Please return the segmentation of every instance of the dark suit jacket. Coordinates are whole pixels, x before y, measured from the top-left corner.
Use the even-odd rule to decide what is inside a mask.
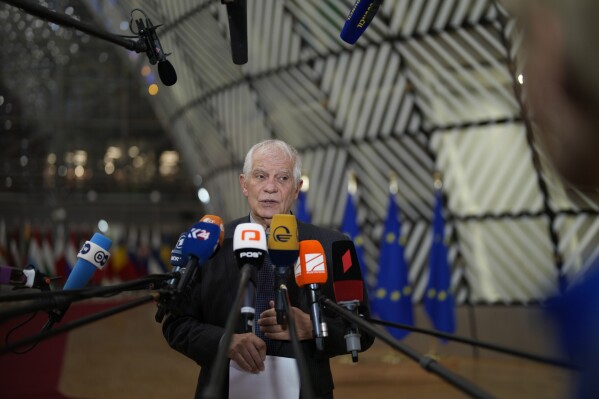
[[[224,241],[218,253],[201,268],[201,281],[193,290],[190,300],[183,304],[178,316],[172,315],[166,318],[163,325],[163,334],[171,347],[197,362],[201,367],[195,398],[200,398],[203,390],[209,381],[211,368],[215,359],[219,343],[224,331],[227,318],[232,309],[240,278],[240,271],[233,254],[233,237],[236,226],[241,223],[249,222],[249,217],[244,217],[226,224]],[[337,315],[325,310],[323,315],[327,323],[329,335],[325,342],[325,350],[321,352],[317,351],[313,339],[301,342],[316,396],[322,396],[332,391],[334,387],[329,364],[330,357],[347,353],[344,336],[346,328],[343,320]],[[346,236],[334,230],[325,229],[298,221],[298,234],[300,240],[318,240],[323,246],[327,260],[328,274],[332,277],[332,242],[342,240],[348,240]],[[297,286],[292,272],[288,287],[291,304],[309,314],[309,306],[305,291]],[[294,357],[291,342],[282,341],[277,356]],[[321,287],[321,293],[329,298],[334,299],[332,278],[330,276],[327,283]],[[375,338],[362,331],[361,344],[362,350],[369,349]],[[364,290],[364,301],[359,312],[369,318],[369,308],[366,290]],[[242,333],[243,329],[240,315],[236,333]],[[223,397],[228,397],[228,385],[222,389]]]

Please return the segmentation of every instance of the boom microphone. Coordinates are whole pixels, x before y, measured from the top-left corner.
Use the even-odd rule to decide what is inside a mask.
[[[231,45],[232,59],[235,64],[240,65],[244,64],[248,62],[248,49],[247,26],[247,0],[221,0],[221,3],[226,5],[228,18]]]
[[[310,312],[315,340],[317,349],[321,351],[324,350],[324,338],[328,336],[328,328],[326,323],[322,318],[321,310],[319,300],[320,284],[325,284],[327,280],[327,273],[326,258],[324,250],[319,241],[315,240],[305,240],[299,242],[299,257],[300,261],[295,267],[295,274],[296,282],[299,287],[308,286],[308,291],[310,306]]]
[[[174,85],[177,81],[177,75],[173,65],[165,58],[170,54],[165,54],[162,47],[156,31],[162,25],[154,26],[149,18],[146,17],[146,25],[141,18],[136,20],[136,23],[138,30],[137,34],[141,37],[139,44],[148,57],[150,64],[154,65],[158,62],[158,72],[162,83],[168,86]]]
[[[241,312],[245,332],[254,332],[254,328],[256,293],[257,272],[263,265],[267,250],[266,239],[266,235],[263,227],[256,223],[242,223],[237,226],[234,233],[233,248],[236,260],[240,270],[246,265],[250,265],[250,276],[241,308]]]
[[[350,44],[354,44],[366,29],[374,17],[384,0],[356,0],[353,7],[348,16],[340,35],[341,39]]]
[[[100,233],[95,233],[90,240],[85,243],[77,255],[78,261],[74,266],[62,290],[73,290],[83,288],[89,281],[95,272],[105,266],[110,256],[109,250],[112,244],[112,241]],[[43,328],[43,330],[50,329],[53,325],[61,320],[70,305],[68,303],[56,307],[49,312],[49,320]]]
[[[284,293],[281,287],[286,285],[290,270],[297,260],[299,253],[298,230],[295,216],[288,214],[275,214],[272,219],[270,229],[270,234],[268,240],[268,249],[271,262],[274,266],[274,282],[275,308],[277,323],[281,325],[285,325],[287,321],[284,304],[285,302]]]
[[[333,286],[336,303],[349,311],[357,315],[359,306],[363,300],[363,282],[359,264],[354,244],[351,240],[334,241],[332,245],[333,269]],[[358,358],[358,352],[361,350],[360,335],[359,331],[353,323],[347,323],[345,336],[347,352],[351,353],[353,362],[357,362]]]

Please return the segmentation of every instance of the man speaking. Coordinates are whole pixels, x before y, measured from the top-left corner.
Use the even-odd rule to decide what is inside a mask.
[[[225,239],[220,250],[213,259],[202,267],[200,281],[196,286],[189,302],[183,304],[177,316],[171,314],[163,323],[163,333],[170,346],[198,363],[201,368],[195,397],[200,398],[209,380],[228,315],[239,310],[232,308],[240,278],[240,272],[233,252],[233,233],[240,223],[256,223],[262,226],[268,236],[273,218],[277,214],[289,214],[302,186],[301,173],[301,161],[296,150],[285,142],[278,140],[267,140],[253,146],[246,155],[242,174],[239,179],[242,193],[247,199],[250,210],[249,215],[225,224]],[[260,385],[269,385],[279,381],[269,381],[272,375],[267,369],[270,364],[266,359],[287,359],[295,357],[288,327],[277,315],[274,305],[274,268],[268,256],[257,274],[255,312],[257,320],[253,332],[246,332],[241,315],[228,349],[231,368],[255,375]],[[328,327],[328,337],[323,348],[317,349],[313,333],[313,326],[310,316],[310,304],[303,289],[299,288],[292,277],[286,281],[290,303],[290,308],[314,390],[316,398],[333,398],[333,382],[328,358],[347,353],[345,339],[345,325],[341,318],[325,310],[322,315]],[[319,240],[325,251],[327,265],[332,265],[332,244],[336,241],[348,240],[346,236],[336,231],[298,222],[298,240]],[[362,331],[361,336],[361,348],[366,351],[372,344],[375,338]],[[333,284],[330,279],[321,288],[321,294],[334,299]],[[369,318],[368,301],[364,290],[364,299],[359,312]],[[225,379],[226,383],[221,390],[223,397],[229,397],[229,379]]]

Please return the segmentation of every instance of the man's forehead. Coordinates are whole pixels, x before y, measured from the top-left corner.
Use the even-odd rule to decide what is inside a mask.
[[[294,164],[292,158],[279,153],[268,155],[261,156],[256,153],[252,167],[252,171],[256,171],[258,170],[262,171],[275,172],[290,172],[293,168]]]
[[[276,167],[255,166],[252,170],[252,173],[260,172],[270,174],[270,173],[277,174],[283,174],[283,173],[287,174],[291,173],[291,169],[284,167],[280,168]]]

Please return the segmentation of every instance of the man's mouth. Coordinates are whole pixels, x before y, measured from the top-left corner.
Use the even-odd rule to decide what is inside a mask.
[[[275,200],[266,199],[264,200],[260,200],[260,203],[267,205],[271,205],[276,204],[279,202]]]

